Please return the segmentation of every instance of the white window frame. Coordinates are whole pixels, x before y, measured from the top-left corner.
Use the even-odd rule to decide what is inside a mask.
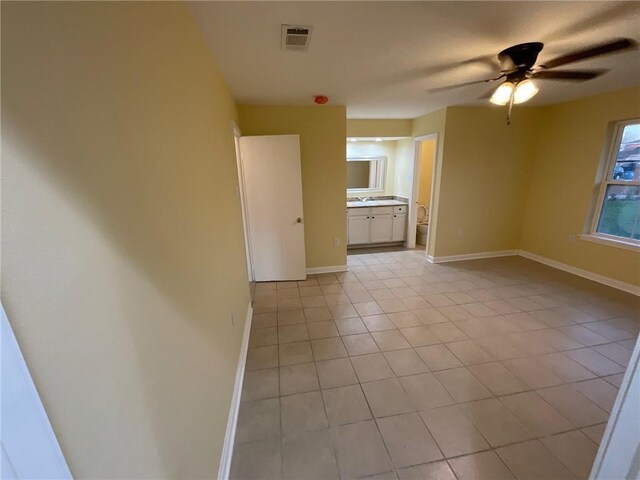
[[[380,167],[370,173],[375,174],[376,185],[380,185],[380,188],[361,188],[347,189],[347,194],[384,193],[386,186],[386,165],[388,160],[388,156],[361,156],[357,157],[347,157],[347,162],[358,161],[380,161]],[[371,178],[370,183],[371,185]]]
[[[589,232],[585,234],[580,235],[580,239],[597,243],[609,245],[631,250],[640,250],[640,240],[612,235],[603,233],[597,231],[601,216],[603,211],[605,195],[609,185],[630,186],[640,186],[640,181],[627,181],[613,180],[613,174],[624,128],[629,125],[640,124],[639,118],[617,122],[615,125],[611,142],[609,146],[605,167],[600,184],[597,199]]]

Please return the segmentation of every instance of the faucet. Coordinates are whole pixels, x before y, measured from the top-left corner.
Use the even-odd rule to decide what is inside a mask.
[[[368,201],[369,199],[369,197],[362,197],[358,199],[360,200],[360,201],[364,203]]]

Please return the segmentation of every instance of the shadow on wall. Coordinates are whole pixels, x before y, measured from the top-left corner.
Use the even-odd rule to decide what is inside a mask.
[[[2,4],[3,300],[74,476],[95,477],[214,477],[222,446],[246,308],[249,300],[239,202],[235,195],[237,180],[233,139],[229,125],[236,112],[233,101],[184,5],[174,4]]]

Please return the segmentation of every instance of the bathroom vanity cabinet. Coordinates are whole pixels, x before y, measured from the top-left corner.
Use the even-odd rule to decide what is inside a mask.
[[[361,207],[347,207],[347,214],[348,246],[372,244],[400,243],[406,241],[407,205],[391,205],[387,206]]]

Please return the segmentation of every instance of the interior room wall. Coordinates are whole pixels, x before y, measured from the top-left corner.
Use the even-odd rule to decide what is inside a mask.
[[[347,142],[347,151],[346,158],[359,157],[383,156],[387,157],[385,176],[384,192],[372,194],[376,196],[381,195],[395,195],[395,172],[396,146],[397,142],[395,141],[384,141],[380,142],[372,141]],[[355,192],[347,192],[347,198],[359,197],[364,194]]]
[[[446,135],[439,182],[439,199],[437,223],[437,231],[433,240],[435,257],[519,249],[528,188],[531,171],[529,147],[535,144],[541,122],[540,107],[520,107],[515,109],[511,125],[506,124],[506,109],[489,107],[449,107],[446,113]]]
[[[377,137],[407,137],[411,135],[413,121],[409,119],[347,119],[347,137],[362,137],[366,138]]]
[[[433,176],[433,163],[435,159],[436,149],[436,139],[431,139],[421,142],[421,149],[419,175],[419,180],[418,201],[420,204],[429,205],[431,201],[431,196]]]
[[[597,188],[596,175],[607,146],[606,139],[608,128],[611,122],[640,117],[640,88],[637,87],[550,106],[543,108],[544,121],[540,125],[540,134],[536,149],[532,151],[533,172],[530,184],[522,236],[521,248],[538,255],[634,285],[640,285],[640,257],[637,252],[576,239],[577,235],[586,231],[591,203]]]
[[[74,478],[216,478],[226,428],[249,297],[243,241],[231,120],[237,118],[233,99],[184,4],[131,2],[2,2],[2,301]]]
[[[342,106],[284,106],[242,105],[239,108],[240,124],[243,135],[263,135],[300,134],[304,212],[305,222],[305,240],[307,268],[338,266],[346,265],[346,220],[345,216],[346,168],[346,108]],[[339,246],[334,246],[334,238],[339,238]]]

